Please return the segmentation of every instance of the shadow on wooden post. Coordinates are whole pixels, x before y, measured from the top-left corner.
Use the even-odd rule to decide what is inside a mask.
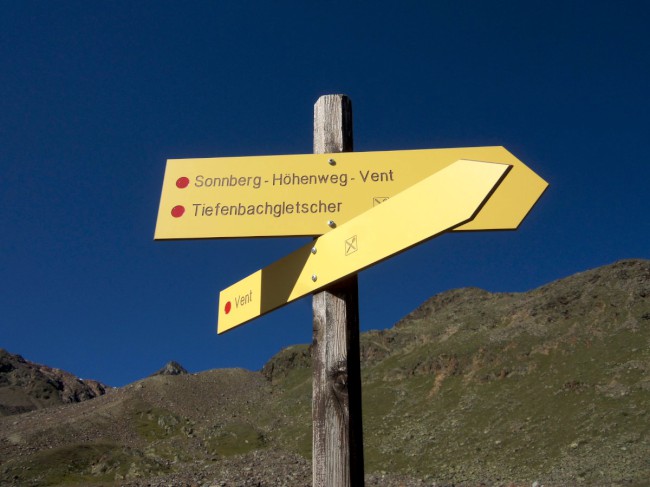
[[[313,430],[313,487],[356,487],[364,485],[359,333],[358,284],[357,276],[355,275],[313,295],[313,387],[312,408]],[[352,113],[350,98],[343,95],[327,95],[318,99],[314,109],[314,153],[351,152],[353,148]]]

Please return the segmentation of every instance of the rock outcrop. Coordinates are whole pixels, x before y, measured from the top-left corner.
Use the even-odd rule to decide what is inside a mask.
[[[189,374],[188,372],[182,365],[175,361],[170,361],[161,369],[151,376],[168,375],[172,375],[172,376]]]
[[[100,396],[106,393],[111,388],[97,381],[81,379],[70,373],[59,369],[33,363],[18,355],[12,354],[0,348],[0,416],[18,414],[55,405],[80,402]]]

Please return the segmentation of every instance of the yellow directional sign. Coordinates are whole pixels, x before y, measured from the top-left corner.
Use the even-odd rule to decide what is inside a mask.
[[[470,148],[437,149],[398,151],[192,159],[174,159],[167,162],[155,234],[156,240],[205,238],[321,235],[378,205],[420,181],[462,159],[507,164],[512,166],[511,173],[475,219],[454,230],[516,229],[548,184],[503,147],[475,147]]]
[[[218,333],[224,332],[345,277],[448,230],[470,223],[481,213],[511,176],[505,177],[513,165],[465,160],[458,160],[400,193],[327,233],[293,253],[222,291],[219,300]]]

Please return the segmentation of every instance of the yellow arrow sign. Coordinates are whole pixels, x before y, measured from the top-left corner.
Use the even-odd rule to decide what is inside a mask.
[[[503,180],[511,165],[463,160],[459,160],[357,217],[324,235],[293,253],[222,291],[219,300],[218,332],[222,333],[356,272],[441,233],[472,221],[491,200],[491,195],[507,181],[510,175]]]
[[[475,219],[454,230],[516,229],[548,184],[503,147],[477,147],[469,148],[374,152],[361,152],[251,157],[189,159],[168,160],[167,164],[154,239],[182,239],[205,238],[321,235],[363,213],[429,176],[462,159],[508,164],[512,166],[511,173]]]

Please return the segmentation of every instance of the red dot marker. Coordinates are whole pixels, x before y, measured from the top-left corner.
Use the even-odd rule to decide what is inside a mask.
[[[181,189],[186,188],[189,184],[190,180],[186,177],[180,177],[176,182],[176,186]]]
[[[230,301],[228,301],[225,305],[224,310],[226,314],[230,314],[229,313],[231,310],[231,306],[232,306]]]
[[[178,205],[171,210],[171,215],[175,218],[179,218],[184,214],[185,210],[184,206]]]

